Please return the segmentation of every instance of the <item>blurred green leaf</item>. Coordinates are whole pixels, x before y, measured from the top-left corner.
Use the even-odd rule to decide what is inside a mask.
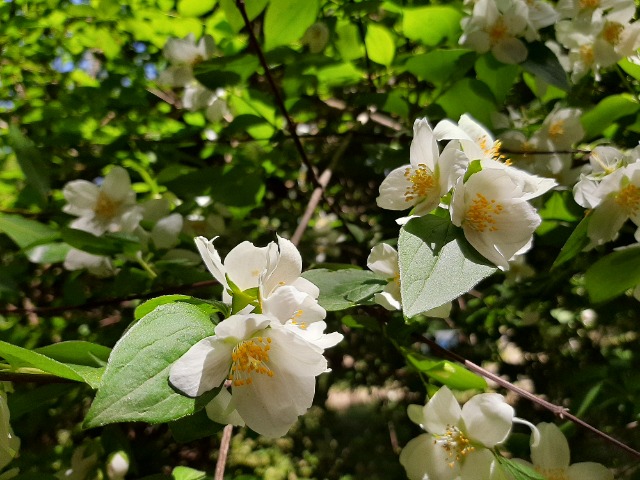
[[[50,182],[49,177],[50,169],[48,169],[42,159],[42,152],[37,149],[32,141],[22,134],[19,128],[12,124],[9,127],[9,144],[14,150],[20,166],[26,178],[28,184],[32,186],[39,196],[41,204],[45,202],[50,189]]]
[[[349,269],[332,271],[325,269],[307,270],[302,276],[313,283],[320,289],[319,304],[328,311],[344,310],[359,304],[383,289],[387,282],[376,274],[369,270]]]
[[[455,7],[449,6],[433,5],[435,6],[413,7],[404,8],[402,20],[402,28],[406,37],[410,39],[419,41],[428,46],[435,46],[445,40],[451,43],[456,42],[460,36],[461,32],[460,21],[463,15],[461,11]]]
[[[318,0],[308,0],[304,1],[294,0],[271,0],[266,10],[264,24],[265,46],[265,50],[269,50],[282,45],[286,45],[301,38],[308,28],[315,22],[319,9],[319,4]]]
[[[216,4],[216,0],[178,0],[177,5],[177,9],[179,14],[183,16],[199,17],[210,11]]]
[[[565,91],[569,90],[570,86],[565,72],[556,55],[545,45],[541,42],[528,43],[528,56],[526,60],[519,65],[528,72],[538,76],[547,83]]]
[[[592,302],[597,303],[608,301],[622,294],[627,290],[640,284],[640,247],[636,245],[616,251],[605,256],[593,264],[585,273],[585,286],[590,298]]]
[[[405,353],[408,363],[424,374],[450,388],[458,390],[466,390],[470,389],[483,390],[487,388],[486,380],[482,377],[470,371],[458,364],[445,360],[436,360],[414,352],[405,351]]]
[[[591,216],[586,216],[576,227],[567,240],[561,250],[551,267],[552,270],[566,263],[577,256],[589,243],[589,239],[587,235],[588,228],[588,224],[590,220]]]
[[[185,443],[212,436],[222,429],[223,425],[213,422],[207,415],[206,411],[203,409],[194,414],[176,420],[169,423],[169,427],[175,440],[180,443]]]
[[[341,57],[345,61],[361,58],[364,54],[364,49],[358,28],[356,25],[347,21],[341,20],[337,24],[335,31],[337,37],[335,41],[335,44]]]
[[[520,69],[515,65],[508,65],[498,61],[491,55],[483,55],[478,57],[475,63],[475,68],[477,75],[477,79],[483,82],[489,87],[499,105],[503,103],[510,92],[518,76]]]
[[[583,114],[581,118],[581,122],[585,130],[585,139],[590,139],[600,135],[619,118],[637,113],[640,109],[640,106],[631,94],[622,93],[624,94],[612,95],[605,98],[601,101],[592,109]]]
[[[464,78],[456,83],[446,90],[444,94],[438,99],[437,104],[443,108],[449,118],[458,119],[463,113],[468,113],[481,123],[488,126],[492,124],[491,113],[496,111],[495,99],[493,94],[486,84],[476,79]]]
[[[220,0],[220,4],[225,14],[225,16],[231,27],[233,32],[236,33],[243,29],[245,26],[242,16],[235,3],[235,0]],[[249,20],[253,20],[262,12],[269,2],[269,0],[253,0],[245,2],[245,6]]]
[[[71,367],[37,352],[13,345],[0,340],[0,355],[16,369],[27,368],[33,368],[49,374],[63,378],[80,382],[85,382],[84,378]]]
[[[26,249],[31,246],[46,243],[60,238],[60,232],[42,223],[16,215],[13,215],[0,213],[0,231],[7,235],[22,249]]]
[[[466,72],[472,68],[476,54],[470,51],[461,49],[439,49],[423,54],[412,55],[405,64],[405,68],[419,79],[424,80],[439,86],[443,86],[453,78],[458,76],[462,77]]]
[[[390,66],[393,61],[395,54],[395,41],[391,32],[385,27],[379,24],[372,23],[368,26],[365,38],[365,44],[367,48],[367,52],[369,57],[372,61],[385,66]]]

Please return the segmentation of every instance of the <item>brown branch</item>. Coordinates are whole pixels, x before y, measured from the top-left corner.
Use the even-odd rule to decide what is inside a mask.
[[[566,408],[559,406],[538,397],[530,392],[518,387],[478,365],[451,351],[441,346],[434,341],[426,337],[421,337],[421,341],[424,341],[435,354],[440,356],[457,362],[463,365],[471,371],[491,380],[504,388],[509,390],[524,398],[549,410],[561,419],[567,419],[597,435],[621,449],[634,456],[640,459],[640,452],[603,432],[568,412]]]
[[[224,427],[219,450],[218,459],[216,464],[214,480],[223,480],[224,476],[226,461],[228,455],[233,428],[233,425],[229,424]]]
[[[273,93],[275,102],[284,118],[290,135],[293,140],[302,162],[309,171],[310,178],[315,188],[320,189],[322,197],[334,213],[342,220],[344,215],[338,207],[326,197],[323,185],[322,185],[297,133],[296,124],[291,117],[284,103],[281,93],[274,80],[263,52],[253,30],[251,22],[248,17],[245,6],[244,0],[236,0],[236,4],[240,12],[248,32],[250,43],[254,50],[264,71],[265,76],[270,87]],[[343,224],[346,226],[347,222],[343,220]],[[351,230],[345,229],[351,234]]]

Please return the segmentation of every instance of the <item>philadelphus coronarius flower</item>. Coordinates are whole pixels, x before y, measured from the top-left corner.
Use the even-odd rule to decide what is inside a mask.
[[[547,423],[540,423],[535,427],[539,433],[539,441],[531,446],[531,457],[532,463],[519,459],[516,460],[529,466],[541,474],[544,478],[553,479],[580,480],[613,480],[614,476],[611,471],[599,463],[591,462],[583,462],[570,465],[570,452],[568,443],[563,433],[555,424]]]
[[[291,242],[280,237],[265,247],[257,247],[245,241],[230,251],[223,263],[212,241],[198,236],[196,243],[208,269],[225,288],[225,301],[231,302],[233,314],[215,327],[215,335],[200,340],[172,365],[169,378],[171,383],[188,396],[196,397],[211,389],[223,386],[223,390],[205,409],[212,420],[237,425],[245,424],[258,433],[271,437],[283,436],[295,421],[311,406],[315,390],[315,377],[327,370],[327,363],[323,355],[324,349],[336,345],[343,337],[338,333],[324,334],[326,311],[317,303],[319,289],[301,276],[302,262],[299,252]]]
[[[410,480],[490,479],[497,473],[498,466],[491,449],[505,441],[510,433],[514,417],[514,409],[505,402],[504,396],[493,393],[476,395],[461,407],[449,389],[445,385],[422,407],[418,405],[409,405],[408,410],[409,418],[427,432],[410,441],[400,453],[400,462],[404,467]]]
[[[410,149],[410,164],[395,169],[384,179],[379,188],[379,195],[376,201],[379,207],[391,210],[404,210],[413,206],[412,214],[417,215],[427,214],[439,205],[441,197],[448,192],[455,182],[456,178],[463,174],[466,167],[466,160],[460,153],[453,142],[440,154],[438,144],[427,119],[417,119],[414,124],[414,136]]]
[[[122,167],[114,166],[104,178],[100,186],[85,180],[77,180],[67,183],[63,189],[63,195],[68,203],[62,208],[64,212],[80,217],[70,224],[71,228],[85,231],[98,235],[108,232],[132,232],[138,225],[142,217],[142,213],[136,202],[135,193],[131,187],[131,183],[128,173]]]

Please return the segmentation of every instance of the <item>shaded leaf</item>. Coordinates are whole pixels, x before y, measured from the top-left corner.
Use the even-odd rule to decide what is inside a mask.
[[[371,297],[376,293],[382,291],[387,282],[376,274],[368,270],[350,269],[333,271],[325,269],[307,270],[302,276],[316,285],[320,289],[319,304],[328,311],[344,310],[359,304],[366,299]]]
[[[632,288],[640,284],[640,246],[634,246],[619,250],[605,256],[592,265],[585,273],[585,286],[591,300],[595,303],[601,303],[612,299],[622,294],[628,289]]]
[[[528,51],[528,56],[526,60],[520,64],[523,69],[539,77],[547,83],[568,92],[570,86],[566,73],[555,54],[546,46],[541,42],[535,42],[527,45]]]

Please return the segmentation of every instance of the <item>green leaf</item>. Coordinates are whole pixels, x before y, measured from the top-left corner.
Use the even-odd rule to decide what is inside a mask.
[[[245,24],[241,14],[236,5],[235,0],[220,0],[220,4],[225,14],[225,16],[234,33],[237,33],[245,27]],[[256,18],[264,9],[270,0],[252,0],[244,3],[248,17],[250,21]]]
[[[462,114],[467,113],[471,115],[484,125],[492,125],[491,115],[496,109],[495,100],[493,94],[486,84],[476,79],[464,78],[453,85],[439,98],[437,102],[445,111],[449,118],[458,119]]]
[[[174,480],[205,480],[210,477],[207,477],[205,472],[182,466],[179,466],[174,468],[172,472],[172,476]]]
[[[50,404],[60,397],[69,393],[70,389],[70,384],[62,383],[57,384],[51,384],[39,386],[35,389],[23,390],[18,390],[8,396],[8,401],[11,414],[11,421],[14,422],[19,418],[33,411],[44,408],[49,408]]]
[[[219,312],[225,317],[228,317],[230,313],[230,307],[226,304],[224,302],[212,300],[203,300],[191,296],[180,294],[174,294],[157,297],[149,300],[136,307],[134,314],[134,318],[138,320],[150,313],[159,306],[176,302],[184,302],[198,307],[205,313],[209,315]]]
[[[244,82],[258,70],[259,62],[255,56],[241,54],[243,55],[228,56],[213,58],[202,62],[196,65],[193,70],[195,78],[199,81],[206,87],[212,90],[229,86],[235,86]]]
[[[520,64],[524,70],[539,77],[547,83],[567,92],[570,87],[567,75],[555,54],[546,46],[541,42],[528,43],[528,56],[526,60]]]
[[[491,55],[481,55],[475,63],[475,68],[477,75],[477,79],[485,83],[489,88],[493,94],[498,104],[503,104],[511,89],[520,71],[519,66],[505,64],[497,60]]]
[[[632,288],[640,284],[640,246],[633,246],[616,251],[602,258],[592,265],[585,273],[585,286],[591,300],[595,303],[601,303],[612,299],[623,293],[628,289]]]
[[[632,95],[624,93],[625,94],[611,95],[606,97],[592,109],[582,115],[581,122],[585,130],[585,139],[593,138],[601,135],[603,131],[613,124],[619,118],[637,113],[640,109],[640,104],[638,104]]]
[[[83,377],[71,367],[37,352],[13,345],[0,340],[0,355],[16,369],[27,368],[34,368],[46,373],[71,380],[81,382],[85,381]]]
[[[173,389],[168,380],[170,366],[189,350],[197,341],[214,334],[214,326],[207,315],[197,307],[183,302],[177,302],[159,306],[132,326],[113,348],[101,385],[85,420],[85,426],[89,428],[116,422],[139,421],[158,423],[170,421],[192,414],[201,409],[216,395],[217,388],[197,398],[186,397]]]
[[[355,24],[342,20],[338,22],[338,23],[335,29],[336,36],[335,45],[342,59],[346,61],[352,60],[360,58],[364,55],[364,49],[358,28]]]
[[[401,229],[398,244],[401,279],[401,291],[404,316],[411,317],[440,306],[471,290],[476,284],[496,271],[496,267],[490,264],[469,245],[460,229],[453,226],[448,218],[443,218],[433,215],[429,215],[413,219]]]
[[[349,269],[333,271],[325,269],[307,270],[302,276],[316,285],[320,289],[319,304],[328,311],[344,310],[362,303],[376,293],[381,291],[388,282],[369,270]]]
[[[31,140],[24,136],[18,127],[14,124],[9,124],[9,143],[15,152],[19,165],[25,176],[28,184],[38,193],[41,202],[44,203],[49,192],[49,175],[50,169],[47,168],[41,158],[42,154]]]
[[[567,240],[561,250],[551,267],[552,270],[555,269],[571,260],[579,254],[589,243],[589,239],[587,234],[588,230],[588,224],[590,220],[591,216],[586,216],[576,227]]]
[[[46,243],[48,244],[39,245],[26,249],[25,253],[31,262],[40,264],[57,263],[64,261],[71,247],[65,243]]]
[[[498,463],[508,474],[513,480],[545,480],[545,477],[530,467],[522,463],[502,457],[503,456],[497,455],[494,457],[497,459]]]
[[[630,61],[628,58],[624,58],[618,62],[618,65],[628,74],[632,76],[635,80],[640,80],[640,65]]]
[[[136,239],[115,234],[107,234],[99,237],[91,233],[67,227],[61,228],[62,239],[73,247],[95,255],[99,255],[110,256],[125,252],[131,249],[136,250],[140,249],[139,241]]]
[[[453,77],[458,76],[462,77],[468,70],[472,68],[476,54],[468,50],[458,49],[439,49],[423,54],[412,55],[406,63],[405,68],[420,80],[427,81],[438,86],[442,86],[449,82]]]
[[[445,360],[436,360],[414,352],[405,351],[405,353],[408,363],[424,374],[450,388],[458,390],[466,390],[471,389],[484,390],[487,386],[486,380],[482,377],[468,370],[459,364]]]
[[[214,435],[222,429],[223,425],[213,422],[207,415],[206,411],[203,409],[191,415],[176,420],[169,423],[169,427],[175,440],[180,443],[185,443]]]
[[[446,40],[450,43],[456,42],[460,36],[461,32],[460,21],[462,18],[462,13],[459,9],[449,6],[427,6],[423,7],[413,7],[405,8],[403,12],[402,28],[405,35],[408,39],[420,41],[427,46],[435,46]]]
[[[308,0],[304,1],[294,0],[271,0],[265,14],[264,26],[265,46],[265,50],[270,50],[278,46],[286,45],[301,38],[309,27],[315,22],[319,9],[319,0]]]
[[[28,247],[45,243],[58,239],[61,235],[58,231],[42,223],[16,215],[4,214],[0,213],[0,231],[6,234],[22,249],[27,249]]]
[[[100,367],[106,365],[112,350],[108,347],[93,343],[84,341],[66,341],[35,349],[35,351],[63,363],[68,363],[93,367]]]
[[[365,38],[365,44],[367,48],[367,52],[369,57],[372,61],[385,66],[390,66],[393,61],[395,54],[395,41],[393,36],[387,28],[380,24],[370,23],[367,28],[367,32]]]
[[[201,16],[210,11],[214,6],[217,0],[179,0],[177,6],[178,13],[183,16],[188,17],[197,17]]]

